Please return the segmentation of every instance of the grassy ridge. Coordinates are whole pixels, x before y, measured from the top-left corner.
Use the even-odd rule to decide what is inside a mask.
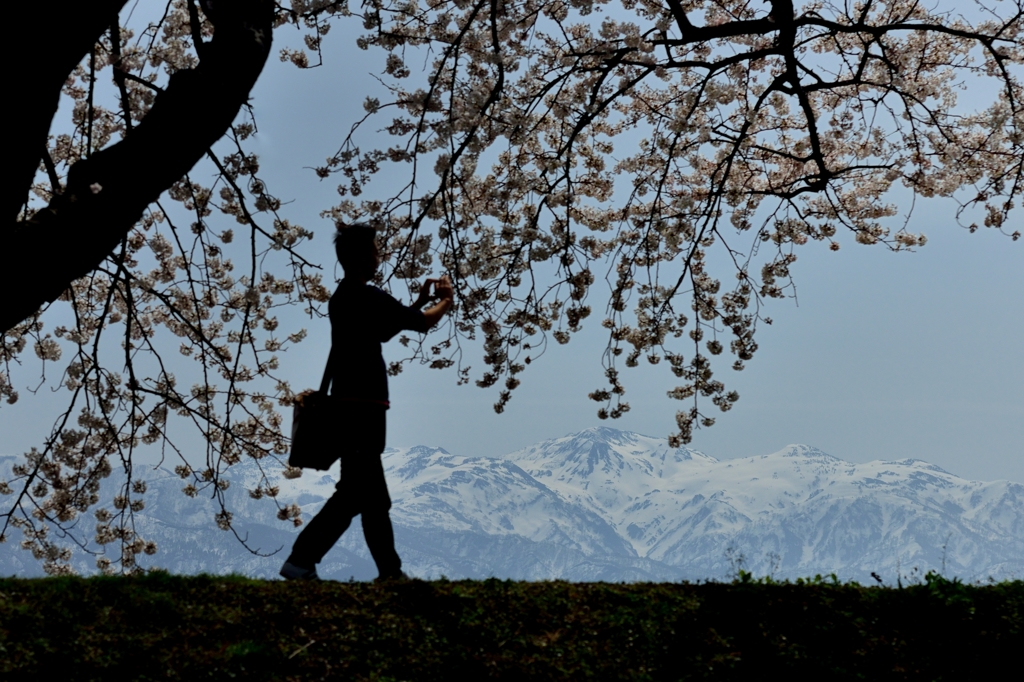
[[[494,678],[512,680],[711,680],[760,679],[770,673],[795,679],[947,680],[996,679],[999,668],[1014,669],[1024,641],[1024,580],[974,587],[929,576],[925,583],[896,590],[816,581],[788,585],[742,578],[731,584],[603,584],[417,581],[390,584],[265,582],[231,577],[178,577],[157,573],[135,578],[0,579],[0,677],[6,680],[331,679],[360,680],[437,680]]]

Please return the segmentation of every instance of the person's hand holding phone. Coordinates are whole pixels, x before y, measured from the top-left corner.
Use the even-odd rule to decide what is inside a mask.
[[[448,275],[444,275],[437,280],[432,280],[435,282],[434,287],[434,293],[438,298],[451,301],[454,297],[454,292],[452,283]]]
[[[425,279],[419,290],[418,296],[413,306],[419,309],[421,309],[430,301],[437,297],[436,290],[436,285],[438,284],[439,280],[435,278]],[[435,293],[430,292],[433,286],[435,290]]]

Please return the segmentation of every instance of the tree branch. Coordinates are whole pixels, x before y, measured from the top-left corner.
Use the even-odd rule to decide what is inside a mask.
[[[49,153],[49,150],[44,146],[42,153],[42,158],[51,186],[53,194],[61,194],[63,190],[55,165]]]
[[[201,63],[194,69],[176,72],[145,118],[127,138],[70,167],[65,191],[26,221],[14,223],[8,230],[4,252],[17,256],[17,262],[0,269],[0,287],[20,294],[6,297],[0,305],[0,330],[6,331],[37,311],[45,303],[54,300],[76,279],[96,268],[116,247],[153,201],[191,168],[227,130],[263,68],[270,49],[274,6],[270,0],[219,0],[213,21],[215,29],[214,39],[207,43]],[[38,146],[34,151],[34,164],[39,164]],[[109,15],[105,15],[104,27],[109,27]]]
[[[694,28],[688,18],[681,4],[680,0],[666,0],[680,30],[681,36],[685,41]]]
[[[10,136],[6,150],[9,166],[12,170],[0,200],[0,220],[7,222],[16,219],[40,164],[40,150],[44,148],[52,119],[57,110],[61,89],[70,73],[90,51],[125,3],[125,0],[97,0],[90,2],[55,0],[47,3],[18,2],[9,8],[8,25],[21,28],[13,31],[13,42],[9,48],[10,62],[17,66],[8,70],[8,92],[17,94],[18,106],[12,107],[8,115],[14,118],[7,126],[16,133]],[[46,26],[43,34],[24,28],[33,26]],[[24,58],[41,51],[45,53],[45,59]],[[39,44],[41,34],[44,42]]]

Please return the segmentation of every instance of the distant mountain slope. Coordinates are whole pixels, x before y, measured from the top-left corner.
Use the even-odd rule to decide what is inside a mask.
[[[555,491],[598,514],[631,543],[639,555],[677,567],[688,575],[718,575],[731,564],[724,551],[728,548],[734,560],[742,554],[750,571],[793,577],[832,572],[864,580],[873,572],[895,574],[896,569],[945,570],[950,574],[980,579],[990,574],[1024,574],[1024,486],[1006,481],[987,483],[968,481],[919,460],[854,464],[799,444],[768,456],[722,461],[688,449],[670,450],[663,440],[602,428],[540,443],[507,456]]]
[[[665,440],[604,428],[597,428],[527,447],[502,458],[463,457],[435,448],[388,449],[384,458],[392,497],[396,539],[408,573],[424,576],[627,581],[725,578],[741,564],[755,573],[787,578],[831,573],[868,582],[872,571],[895,583],[897,574],[938,570],[967,579],[1024,576],[1024,486],[1004,481],[987,483],[967,481],[919,460],[852,464],[810,447],[794,445],[772,455],[723,461],[687,448],[670,448]],[[235,466],[227,498],[239,534],[263,553],[284,549],[272,557],[253,555],[213,524],[213,501],[184,497],[180,478],[161,469],[148,476],[147,508],[139,516],[139,531],[160,545],[159,554],[145,559],[176,572],[234,572],[273,577],[298,531],[275,517],[277,508],[267,500],[252,500],[246,491],[256,486],[257,469],[252,463]],[[376,575],[357,524],[319,567],[324,577],[367,579]],[[280,479],[280,503],[299,503],[307,519],[333,492],[337,469],[328,474],[309,472],[297,480]],[[0,574],[36,574],[39,566],[13,542],[0,546]],[[91,573],[94,558],[77,558],[77,569]],[[8,470],[14,458],[0,458],[0,470]]]

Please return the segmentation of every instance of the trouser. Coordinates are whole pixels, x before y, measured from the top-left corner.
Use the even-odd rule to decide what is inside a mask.
[[[365,539],[381,577],[398,577],[401,573],[401,561],[395,550],[393,530],[389,514],[391,503],[385,480],[381,457],[384,448],[386,428],[385,410],[384,406],[343,403],[338,407],[339,439],[338,447],[342,449],[341,460],[341,476],[335,492],[297,538],[288,561],[296,566],[311,568],[320,561],[348,528],[356,515],[361,515]]]

